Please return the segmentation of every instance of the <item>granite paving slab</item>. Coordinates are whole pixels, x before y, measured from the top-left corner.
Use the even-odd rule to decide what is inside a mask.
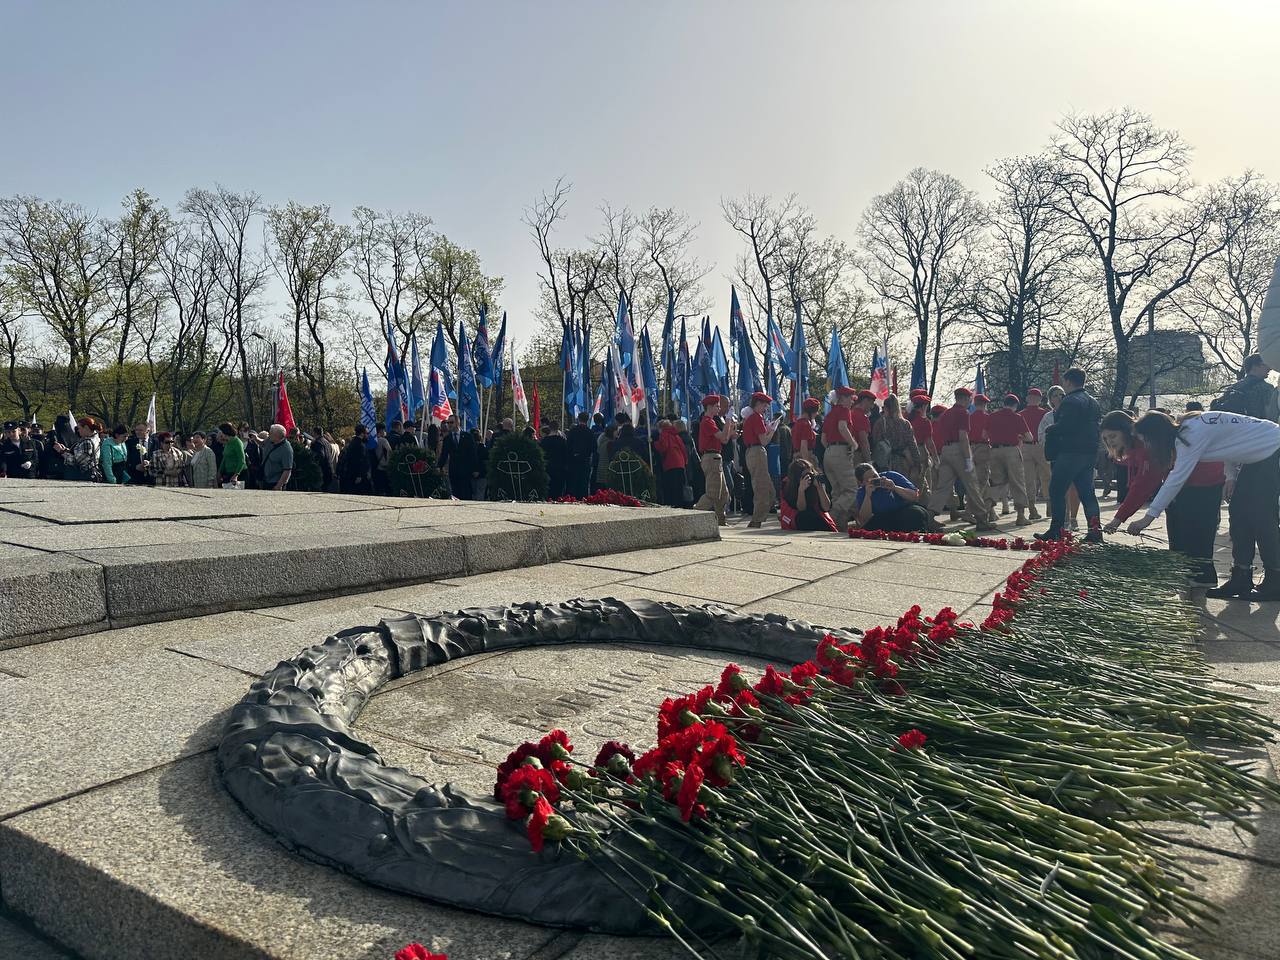
[[[111,523],[63,525],[42,523],[38,526],[12,526],[0,518],[0,541],[47,551],[74,552],[98,548],[120,548],[207,541],[240,541],[240,533],[259,537],[264,534],[263,521],[252,518],[247,522],[257,524],[257,528],[245,527],[238,530],[227,525],[235,521],[198,520],[194,521],[126,520]]]
[[[1273,643],[1280,643],[1280,602],[1261,603],[1238,600],[1217,600],[1205,598],[1201,601],[1205,613],[1211,620],[1240,632],[1257,641]]]
[[[214,518],[234,512],[204,499],[159,493],[150,488],[119,488],[100,484],[104,493],[77,489],[51,490],[39,501],[5,504],[5,512],[29,516],[64,524],[94,524],[147,519],[156,520],[190,519],[199,517]],[[245,504],[239,512],[250,513]]]
[[[606,740],[621,739],[645,750],[655,742],[657,709],[665,697],[680,695],[717,680],[729,657],[687,648],[576,644],[569,646],[508,651],[478,662],[460,661],[458,669],[404,685],[374,698],[362,715],[358,726],[378,732],[390,732],[428,750],[445,750],[459,758],[453,782],[480,793],[492,790],[494,766],[524,740],[540,737],[552,728],[563,728],[578,745],[576,751],[589,759]],[[748,661],[742,665],[762,669],[764,664]]]
[[[1000,572],[968,569],[959,560],[955,568],[947,569],[915,564],[909,551],[902,551],[894,556],[840,571],[837,575],[855,580],[878,581],[907,586],[932,588],[937,587],[956,592],[973,593],[984,593],[1003,583],[1008,575]]]
[[[769,548],[770,552],[782,555],[795,555],[851,563],[864,563],[899,551],[896,545],[892,546],[866,543],[827,533],[823,539],[792,539],[785,543]]]
[[[864,630],[877,625],[884,625],[891,619],[873,612],[827,606],[808,602],[802,603],[786,599],[780,595],[736,607],[736,612],[744,614],[775,614],[829,628],[854,628]]]
[[[30,931],[25,923],[21,924],[5,917],[4,913],[0,911],[0,958],[7,960],[70,960],[70,955],[48,941]]]
[[[5,746],[5,775],[0,780],[0,819],[212,747],[218,732],[217,716],[242,696],[250,680],[245,674],[174,653],[160,652],[141,656],[126,664],[47,677],[33,677],[6,683],[0,706],[0,740]]]
[[[654,508],[617,508],[589,506],[581,508],[592,512],[577,518],[529,513],[513,517],[522,523],[543,528],[549,560],[556,561],[686,543],[692,540],[716,542],[719,530],[712,516],[703,512]]]
[[[726,567],[700,563],[638,578],[628,581],[630,585],[694,598],[738,605],[748,603],[793,589],[803,584],[804,580],[760,573],[742,573]]]
[[[276,621],[250,612],[233,611],[206,616],[164,621],[15,647],[0,652],[0,668],[22,676],[36,677],[69,675],[85,670],[91,664],[94,668],[132,660],[142,655],[214,635],[239,631],[243,633],[259,630]]]
[[[973,599],[971,593],[937,589],[936,585],[897,584],[877,579],[871,574],[863,580],[848,576],[832,577],[779,593],[780,599],[804,603],[811,603],[878,614],[887,620],[895,619],[915,604],[919,604],[926,613],[930,614],[943,607],[950,606],[959,610],[970,605]]]
[[[223,534],[229,539],[234,536],[258,539],[282,540],[319,534],[363,536],[368,531],[392,529],[396,526],[396,510],[361,510],[356,511],[310,514],[259,515],[216,519],[201,519],[183,523],[183,526],[195,526],[210,532],[211,537]]]
[[[523,960],[556,935],[556,931],[446,908],[372,887],[290,853],[250,822],[214,779],[212,756],[206,753],[0,823],[0,885],[6,904],[92,960],[262,960],[386,960],[406,942],[417,941],[462,960]],[[436,777],[430,759],[420,754],[411,767],[426,776]]]
[[[850,564],[843,561],[822,559],[800,555],[789,555],[784,559],[769,551],[761,549],[756,551],[711,559],[708,564],[746,572],[777,574],[800,579],[810,580],[850,571]]]
[[[99,566],[75,557],[4,544],[0,546],[0,649],[31,640],[91,628],[106,621],[107,609],[104,599],[104,574]]]
[[[711,541],[681,546],[641,550],[573,560],[573,564],[628,571],[640,574],[653,574],[710,560],[753,552],[759,548],[754,544],[740,544],[729,541]]]
[[[463,544],[466,565],[462,569],[469,573],[480,573],[545,564],[549,561],[543,530],[533,526],[501,520],[490,522],[448,524],[426,529],[459,536]],[[420,528],[398,528],[411,530]]]
[[[939,547],[907,544],[901,546],[898,559],[923,567],[951,570],[961,569],[976,572],[980,571],[994,573],[1004,577],[1019,567],[1034,555],[1031,551],[1002,551],[991,549],[971,547]]]
[[[448,524],[466,524],[478,522],[489,523],[509,518],[507,514],[495,509],[489,509],[481,504],[451,505],[440,501],[438,505],[403,508],[396,510],[396,521],[399,526],[436,526]]]
[[[1197,885],[1197,892],[1211,900],[1221,911],[1221,921],[1202,931],[1183,931],[1174,938],[1183,941],[1189,950],[1202,960],[1230,960],[1232,953],[1250,960],[1273,960],[1280,955],[1280,925],[1275,924],[1276,904],[1280,902],[1280,867],[1210,851],[1184,848],[1180,858],[1184,865],[1204,875],[1207,880]]]

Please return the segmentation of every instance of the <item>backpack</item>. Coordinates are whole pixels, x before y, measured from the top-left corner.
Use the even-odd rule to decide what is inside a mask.
[[[1265,410],[1260,409],[1255,411],[1254,407],[1259,406],[1265,407],[1265,398],[1259,398],[1260,404],[1254,399],[1257,392],[1257,385],[1245,380],[1241,380],[1231,386],[1220,396],[1210,402],[1210,410],[1257,417],[1265,417]]]

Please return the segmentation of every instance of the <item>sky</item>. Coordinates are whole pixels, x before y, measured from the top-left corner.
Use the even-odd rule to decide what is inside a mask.
[[[343,220],[355,205],[425,212],[448,237],[478,251],[488,272],[505,277],[504,304],[518,338],[533,332],[539,259],[521,213],[561,175],[574,185],[560,242],[577,245],[600,227],[599,205],[676,206],[700,223],[696,254],[713,268],[706,282],[718,320],[727,317],[730,270],[741,245],[720,217],[720,198],[747,193],[795,194],[818,215],[821,229],[850,241],[865,203],[917,165],[945,170],[988,195],[983,169],[995,159],[1040,150],[1061,115],[1134,105],[1193,144],[1196,178],[1209,181],[1250,168],[1279,179],[1280,5],[1270,1],[918,0],[634,2],[442,2],[301,0],[190,2],[0,0],[0,193],[64,198],[113,216],[123,195],[138,185],[174,206],[188,187],[218,184],[259,192],[267,203],[326,203]]]

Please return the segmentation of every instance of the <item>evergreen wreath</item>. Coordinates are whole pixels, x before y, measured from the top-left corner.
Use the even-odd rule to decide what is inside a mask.
[[[488,499],[532,502],[546,499],[549,489],[545,457],[539,443],[515,431],[505,434],[495,441],[489,453],[486,471]]]

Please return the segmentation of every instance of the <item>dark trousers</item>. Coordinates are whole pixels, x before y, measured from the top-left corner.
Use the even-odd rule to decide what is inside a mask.
[[[1094,489],[1095,454],[1060,454],[1052,461],[1049,493],[1051,522],[1048,535],[1053,538],[1059,537],[1066,520],[1066,499],[1068,489],[1074,485],[1076,489],[1088,523],[1090,527],[1096,526],[1099,516],[1099,506]]]
[[[592,473],[590,459],[582,460],[571,460],[569,468],[568,487],[568,493],[580,499],[588,497]]]
[[[1256,550],[1266,571],[1280,571],[1280,507],[1277,499],[1280,495],[1280,450],[1264,460],[1243,466],[1240,471],[1229,507],[1229,530],[1232,543],[1233,566],[1237,568],[1252,568]]]
[[[1166,510],[1167,529],[1170,549],[1198,561],[1195,565],[1197,576],[1203,580],[1216,579],[1216,572],[1212,557],[1219,519],[1223,486],[1218,484],[1213,486],[1197,486],[1185,485]]]
[[[662,502],[666,505],[674,507],[687,507],[683,493],[686,480],[686,471],[683,466],[678,468],[663,470],[661,474],[661,483],[662,487],[661,496]]]
[[[863,525],[863,529],[875,531],[922,532],[928,529],[928,521],[932,518],[927,509],[916,503],[908,503],[894,510],[875,514]]]

